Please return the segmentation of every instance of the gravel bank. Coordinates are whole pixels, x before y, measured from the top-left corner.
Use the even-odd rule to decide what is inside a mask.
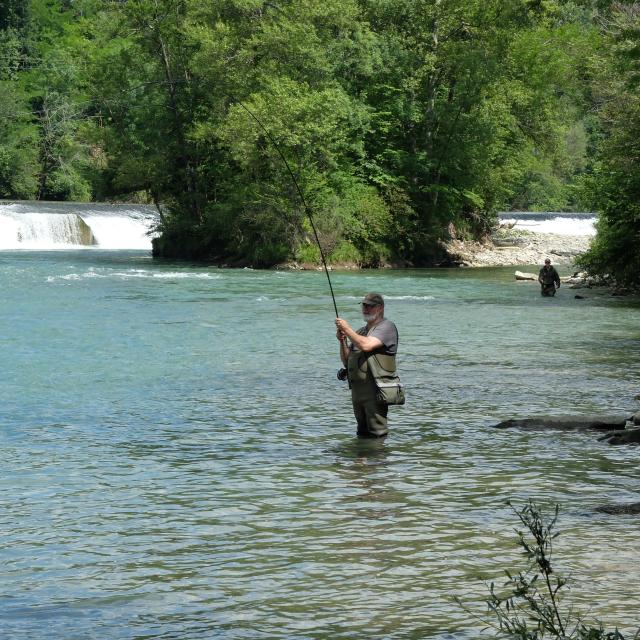
[[[577,236],[535,233],[526,231],[508,232],[501,230],[485,242],[467,242],[454,239],[444,243],[444,247],[452,263],[470,267],[487,266],[498,266],[542,264],[548,256],[555,265],[572,265],[576,256],[586,251],[593,237],[581,235]]]

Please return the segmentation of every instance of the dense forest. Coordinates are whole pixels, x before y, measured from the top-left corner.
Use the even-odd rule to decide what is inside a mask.
[[[453,233],[462,238],[479,238],[492,228],[497,210],[597,210],[600,215],[598,238],[583,263],[595,272],[609,272],[627,283],[640,280],[640,171],[640,3],[601,0],[141,0],[2,0],[0,7],[0,199],[154,202],[162,213],[157,255],[268,266],[290,260],[314,262],[320,260],[307,213],[313,217],[328,261],[374,266],[387,263],[425,265],[438,260],[439,241]]]

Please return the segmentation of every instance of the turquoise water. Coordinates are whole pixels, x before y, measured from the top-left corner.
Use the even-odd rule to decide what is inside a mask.
[[[406,407],[391,409],[391,436],[384,442],[357,441],[347,388],[335,376],[339,363],[332,308],[324,273],[229,270],[152,260],[146,252],[81,250],[70,252],[0,252],[0,377],[0,442],[3,462],[0,489],[0,636],[7,639],[410,638],[467,639],[492,636],[452,600],[456,596],[481,615],[487,583],[520,564],[514,543],[516,520],[506,503],[534,498],[547,507],[560,503],[558,562],[571,576],[571,600],[582,611],[628,630],[638,624],[640,564],[638,519],[600,515],[593,508],[604,503],[639,501],[638,448],[608,446],[589,433],[495,431],[490,425],[509,417],[550,414],[632,413],[640,387],[640,306],[636,300],[611,298],[601,292],[561,290],[555,299],[542,299],[535,284],[513,280],[513,269],[333,273],[332,278],[341,315],[358,325],[358,300],[365,291],[376,290],[387,296],[387,314],[400,329],[400,371],[410,394]]]

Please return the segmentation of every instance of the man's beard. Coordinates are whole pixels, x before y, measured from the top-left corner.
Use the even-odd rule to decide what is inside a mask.
[[[375,320],[376,316],[376,314],[363,314],[363,319],[367,322],[369,322]]]

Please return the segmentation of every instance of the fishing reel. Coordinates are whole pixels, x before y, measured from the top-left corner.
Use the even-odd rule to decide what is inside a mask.
[[[339,369],[336,375],[338,380],[345,381],[347,378],[347,370],[346,368],[343,368]]]

